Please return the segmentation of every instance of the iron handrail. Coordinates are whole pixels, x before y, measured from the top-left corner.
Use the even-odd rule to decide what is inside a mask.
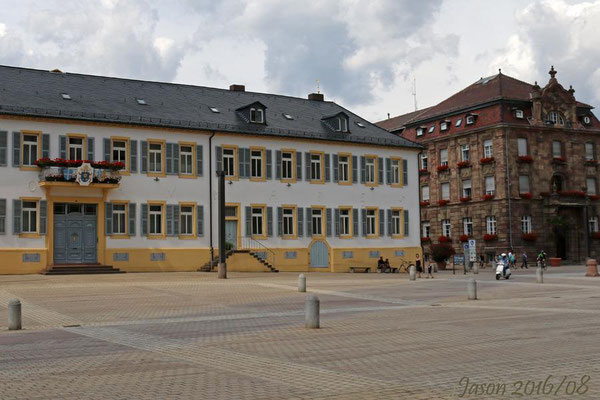
[[[239,243],[241,244],[240,249],[245,250],[258,250],[263,251],[267,254],[265,260],[275,269],[275,252],[269,248],[259,241],[251,237],[243,236],[237,238]]]

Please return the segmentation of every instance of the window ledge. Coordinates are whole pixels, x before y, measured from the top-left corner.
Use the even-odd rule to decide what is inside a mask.
[[[193,240],[197,239],[197,236],[195,235],[178,235],[178,238],[181,240]]]
[[[147,235],[146,238],[150,240],[162,240],[166,239],[166,235]]]
[[[38,233],[21,233],[20,235],[19,233],[19,238],[27,238],[36,239],[41,238],[45,235],[42,235]]]
[[[113,234],[108,236],[112,239],[130,239],[131,237],[130,235],[124,234]]]

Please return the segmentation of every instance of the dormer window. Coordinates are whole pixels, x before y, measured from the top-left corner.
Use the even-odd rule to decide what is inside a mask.
[[[583,120],[584,124],[588,125],[589,123],[590,125],[591,120],[589,116],[588,117],[587,115],[583,117]]]
[[[441,131],[445,131],[448,130],[450,122],[451,121],[442,121],[440,124],[440,129]]]
[[[430,126],[430,127],[428,131],[430,134],[434,132],[435,128],[435,125],[434,125]]]
[[[470,115],[466,116],[466,121],[465,119],[466,125],[470,125],[474,124],[475,120],[475,116],[473,115]]]
[[[462,118],[458,118],[455,124],[455,127],[460,127],[462,123]]]
[[[261,109],[254,108],[250,108],[250,122],[255,123],[264,123],[264,111]]]
[[[418,127],[416,131],[416,135],[418,136],[422,136],[425,132],[425,128],[421,127]]]
[[[61,93],[61,97],[65,100],[71,100],[71,96],[69,94],[65,93]]]
[[[343,112],[338,113],[333,115],[323,117],[322,120],[326,127],[333,131],[338,132],[342,132],[346,133],[349,132],[349,119],[348,115]]]
[[[562,126],[564,125],[564,118],[559,113],[555,111],[552,111],[548,113],[547,118],[547,122],[553,125],[557,125]]]
[[[516,110],[515,111],[515,117],[519,119],[523,119],[524,118],[524,114],[523,110],[518,109]]]
[[[337,123],[336,127],[336,131],[345,132],[349,131],[348,130],[348,125],[347,120],[346,118],[342,116],[338,116],[336,119]]]

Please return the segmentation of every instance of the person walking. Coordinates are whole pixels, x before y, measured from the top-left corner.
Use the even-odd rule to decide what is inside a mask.
[[[421,265],[421,260],[419,259],[418,258],[415,262],[416,266],[417,278],[421,279],[421,275],[423,271],[423,269]]]
[[[428,273],[426,278],[429,279],[429,278],[433,279],[434,278],[433,273],[434,267],[433,263],[430,263],[427,268],[427,273]]]
[[[527,257],[526,251],[523,251],[522,258],[522,262],[521,269],[526,268],[524,269],[528,269],[527,263],[528,259],[528,255]]]

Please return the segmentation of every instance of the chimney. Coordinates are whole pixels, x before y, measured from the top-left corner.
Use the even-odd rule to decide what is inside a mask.
[[[324,95],[321,93],[310,93],[308,96],[308,100],[315,101],[319,101],[323,102],[324,100]]]
[[[230,84],[229,90],[232,91],[241,92],[245,92],[245,86],[243,85],[236,84],[232,84],[231,86]]]

